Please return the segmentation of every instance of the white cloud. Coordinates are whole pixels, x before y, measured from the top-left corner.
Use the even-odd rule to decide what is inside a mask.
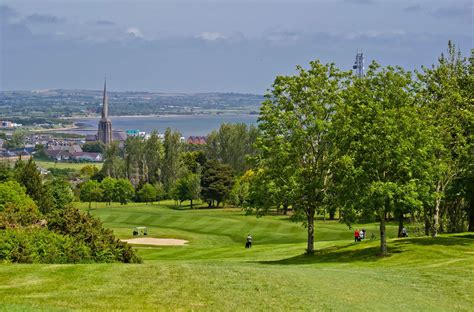
[[[135,27],[131,27],[127,29],[126,33],[135,37],[141,38],[145,37],[144,36],[140,29]]]
[[[227,36],[217,32],[203,32],[195,36],[196,38],[208,41],[212,41],[224,39],[227,39]]]

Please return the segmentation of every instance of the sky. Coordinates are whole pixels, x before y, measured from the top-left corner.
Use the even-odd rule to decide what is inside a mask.
[[[448,40],[452,40],[466,56],[473,47],[473,5],[471,0],[433,0],[419,1],[397,0],[333,0],[329,1],[289,0],[157,0],[153,1],[133,0],[59,0],[53,1],[31,0],[0,0],[0,90],[77,89],[99,90],[106,75],[109,91],[201,92],[237,92],[263,94],[269,89],[276,75],[294,75],[296,65],[307,66],[311,60],[319,59],[323,62],[334,62],[340,69],[351,70],[357,51],[363,51],[366,64],[373,60],[383,65],[399,65],[410,70],[435,63],[439,55],[446,50]]]

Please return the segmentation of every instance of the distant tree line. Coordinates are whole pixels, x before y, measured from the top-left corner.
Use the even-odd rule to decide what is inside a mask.
[[[211,207],[218,207],[229,201],[235,177],[243,173],[250,168],[249,157],[255,154],[254,146],[258,131],[256,127],[243,124],[223,124],[219,130],[215,130],[208,136],[206,145],[196,145],[180,142],[181,134],[176,131],[166,130],[162,141],[155,130],[147,139],[140,137],[128,137],[122,149],[116,142],[105,148],[104,157],[104,163],[101,171],[91,173],[90,180],[83,183],[80,187],[81,200],[88,202],[99,201],[116,201],[125,204],[131,200],[147,203],[163,199],[173,199],[179,204],[189,200],[192,208],[196,200],[201,200],[205,202]]]

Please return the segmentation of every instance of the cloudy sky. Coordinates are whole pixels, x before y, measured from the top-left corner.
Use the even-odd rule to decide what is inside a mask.
[[[351,69],[357,50],[363,50],[367,62],[373,59],[384,65],[400,65],[410,69],[434,63],[438,55],[445,50],[448,39],[453,40],[467,56],[473,45],[473,6],[471,0],[433,0],[419,1],[397,0],[333,0],[329,1],[287,0],[158,0],[154,1],[128,0],[60,0],[52,1],[30,0],[0,0],[0,52],[0,90],[20,90],[66,88],[100,89],[104,75],[108,76],[109,88],[117,91],[206,92],[210,91],[264,93],[277,74],[292,74],[296,64],[304,65],[314,59],[336,63],[341,69]]]

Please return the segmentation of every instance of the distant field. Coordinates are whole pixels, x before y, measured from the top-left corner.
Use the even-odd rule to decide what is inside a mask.
[[[390,258],[377,258],[378,241],[366,241],[355,244],[352,240],[353,229],[334,221],[317,221],[316,226],[316,254],[312,257],[303,256],[306,234],[301,225],[290,222],[286,216],[268,216],[261,218],[246,216],[238,209],[176,209],[170,201],[154,205],[134,204],[123,206],[116,204],[106,208],[102,202],[90,212],[97,216],[121,238],[131,238],[134,226],[147,226],[151,237],[164,238],[181,238],[190,241],[187,246],[173,247],[159,247],[141,246],[135,248],[145,261],[142,265],[112,264],[54,265],[0,265],[0,310],[11,311],[40,310],[143,310],[276,311],[325,310],[348,311],[469,311],[474,310],[474,234],[443,235],[438,238],[395,239],[396,224],[389,224],[388,229]],[[367,230],[369,235],[377,232],[378,224],[353,225]],[[254,246],[250,249],[244,249],[245,237],[250,233],[254,238]]]
[[[50,161],[41,161],[35,160],[36,163],[42,167],[46,169],[50,168],[54,168],[63,169],[68,168],[78,170],[87,165],[94,165],[99,169],[101,169],[103,164],[101,163],[78,163],[58,162],[57,163]]]

